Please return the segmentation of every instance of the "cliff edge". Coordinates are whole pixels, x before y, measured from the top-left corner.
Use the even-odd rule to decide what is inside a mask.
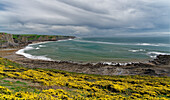
[[[0,48],[12,48],[25,46],[31,43],[38,42],[50,41],[54,41],[66,39],[72,39],[76,37],[72,36],[68,36],[54,35],[44,35],[28,34],[14,34],[0,33]]]

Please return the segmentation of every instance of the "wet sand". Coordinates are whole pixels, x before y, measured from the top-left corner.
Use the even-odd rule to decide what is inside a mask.
[[[15,48],[17,49],[0,49],[0,56],[3,57],[9,56],[14,54],[16,54],[14,53],[20,49]]]

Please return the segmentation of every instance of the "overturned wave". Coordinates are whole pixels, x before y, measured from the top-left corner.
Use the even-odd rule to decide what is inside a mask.
[[[168,44],[156,43],[158,44],[150,43],[118,43],[108,42],[94,41],[80,40],[74,40],[72,41],[81,42],[94,43],[101,44],[105,44],[118,45],[133,45],[146,46],[157,46],[170,47],[170,45]]]

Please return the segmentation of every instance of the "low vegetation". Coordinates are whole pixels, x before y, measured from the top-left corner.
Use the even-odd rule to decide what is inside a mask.
[[[13,38],[14,40],[18,40],[18,41],[22,39],[24,37],[25,37],[29,40],[27,41],[38,40],[40,37],[45,38],[46,36],[46,39],[50,39],[58,37],[62,38],[63,37],[64,39],[64,36],[62,36],[56,35],[58,36],[52,35],[44,35],[30,34],[13,34]]]
[[[46,35],[30,34],[13,34],[1,33],[0,31],[0,48],[11,48],[22,47],[28,45],[29,43],[38,42],[53,41],[61,40],[66,39],[72,39],[76,37],[72,36],[68,36],[54,35]]]
[[[74,99],[83,100],[93,100],[97,99],[101,100],[105,99],[110,100],[123,100],[136,99],[141,100],[146,99],[155,100],[159,99],[164,100],[170,100],[170,77],[165,77],[143,76],[110,76],[90,75],[73,73],[62,71],[50,69],[31,69],[23,67],[16,63],[6,59],[0,57],[0,99],[14,99],[12,100],[18,99],[22,100],[23,99],[43,99],[50,100],[61,99],[70,100]]]

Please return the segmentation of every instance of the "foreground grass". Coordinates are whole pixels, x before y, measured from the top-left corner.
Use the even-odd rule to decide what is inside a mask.
[[[48,100],[63,99],[67,100],[76,99],[81,100],[88,99],[86,100],[105,99],[110,100],[119,99],[117,100],[136,99],[140,100],[147,99],[155,100],[159,99],[164,100],[169,100],[170,98],[170,77],[164,77],[142,76],[109,76],[91,75],[72,73],[62,71],[47,69],[31,69],[25,68],[20,65],[16,63],[3,58],[0,58],[0,99],[31,99],[29,100],[36,99]]]

